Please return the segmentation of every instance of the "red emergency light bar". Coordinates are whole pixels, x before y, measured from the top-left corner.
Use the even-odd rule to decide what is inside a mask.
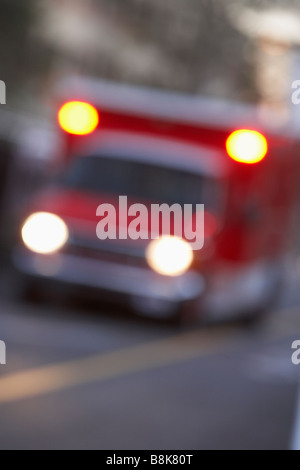
[[[100,119],[98,110],[90,103],[82,101],[70,101],[62,105],[58,113],[58,121],[61,128],[68,134],[78,136],[87,136],[93,133],[99,126]],[[265,157],[268,151],[268,144],[266,138],[260,133],[254,130],[246,129],[241,129],[235,131],[230,134],[226,141],[226,149],[228,154],[231,159],[237,162],[247,164],[253,164],[261,162]]]

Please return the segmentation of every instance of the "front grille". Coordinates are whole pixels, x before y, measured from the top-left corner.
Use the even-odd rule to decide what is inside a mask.
[[[111,263],[125,265],[125,266],[148,267],[145,256],[145,248],[133,246],[125,240],[122,245],[120,241],[115,240],[101,241],[100,240],[92,241],[88,239],[76,237],[72,236],[62,252],[80,257]]]

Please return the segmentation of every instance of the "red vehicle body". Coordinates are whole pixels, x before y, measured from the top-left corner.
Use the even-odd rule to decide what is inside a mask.
[[[289,122],[282,128],[274,127],[275,116],[270,115],[267,122],[260,117],[258,108],[213,100],[108,83],[87,79],[71,79],[59,84],[56,97],[58,110],[67,102],[91,103],[99,112],[99,123],[94,131],[87,135],[76,135],[64,131],[65,147],[61,161],[67,169],[76,157],[82,159],[94,152],[121,153],[123,161],[132,157],[141,164],[152,162],[167,168],[193,172],[193,159],[197,152],[199,174],[210,189],[204,201],[200,198],[199,202],[208,204],[205,222],[205,247],[197,253],[191,267],[184,275],[170,278],[153,272],[144,259],[145,243],[128,241],[126,248],[111,244],[111,248],[99,252],[100,241],[96,239],[96,207],[102,202],[103,194],[87,194],[84,190],[64,187],[47,188],[33,199],[27,214],[41,212],[55,214],[65,220],[75,238],[82,241],[89,239],[89,244],[77,242],[77,250],[67,268],[63,268],[65,249],[50,255],[33,253],[21,244],[16,250],[14,257],[16,268],[33,282],[57,281],[71,287],[84,285],[101,293],[108,292],[112,298],[117,294],[125,295],[140,313],[147,315],[168,316],[176,314],[181,306],[194,304],[193,312],[205,318],[224,318],[253,313],[265,305],[277,289],[281,273],[281,263],[290,242],[292,221],[298,194],[299,144]],[[240,129],[259,132],[266,139],[268,146],[266,157],[257,163],[247,164],[230,158],[226,144],[228,136]],[[130,257],[134,250],[139,250],[139,263],[135,253]],[[109,197],[114,200],[119,195],[112,192]]]

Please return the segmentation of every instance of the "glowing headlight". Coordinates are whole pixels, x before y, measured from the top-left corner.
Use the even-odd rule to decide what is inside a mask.
[[[174,277],[185,273],[191,265],[193,261],[193,252],[191,246],[185,241],[176,237],[164,237],[160,239],[152,241],[148,247],[146,255],[147,261],[152,269],[160,274]]]
[[[64,221],[59,217],[53,214],[47,213],[37,213],[30,216],[26,221],[22,229],[22,238],[25,245],[33,252],[41,254],[50,254],[55,252],[64,246],[68,239],[69,235],[68,229]]]

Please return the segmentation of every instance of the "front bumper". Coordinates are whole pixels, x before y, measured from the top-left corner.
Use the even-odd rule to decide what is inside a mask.
[[[168,302],[179,303],[199,299],[205,291],[205,281],[203,276],[196,272],[189,272],[179,277],[174,278],[162,276],[149,269],[96,260],[68,254],[57,254],[49,256],[37,255],[19,247],[13,254],[13,262],[16,269],[22,273],[32,277],[44,280],[55,281],[76,287],[86,287],[101,291],[123,294],[132,298],[142,298]]]

